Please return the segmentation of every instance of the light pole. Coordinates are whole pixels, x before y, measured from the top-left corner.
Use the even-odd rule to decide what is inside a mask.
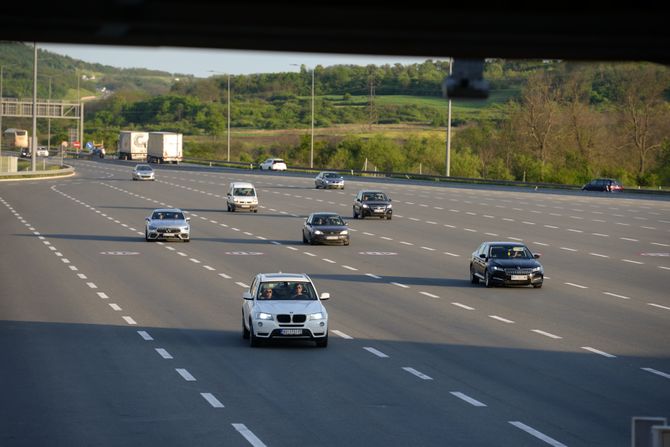
[[[36,171],[36,163],[37,141],[37,112],[36,108],[37,100],[37,45],[34,41],[34,56],[33,79],[33,93],[32,116],[32,131],[31,152],[32,150],[31,159],[31,169],[33,172]]]
[[[312,82],[311,87],[311,130],[310,153],[310,168],[313,168],[314,150],[314,126],[315,104],[315,67],[311,69],[312,74],[311,78]],[[295,66],[301,66],[297,64],[289,64]]]
[[[452,102],[450,97],[448,100],[448,114],[447,137],[446,147],[445,168],[445,174],[448,178],[450,175],[450,157],[451,135],[451,124],[452,106]],[[450,58],[449,69],[449,74],[451,77],[452,71],[453,58]]]

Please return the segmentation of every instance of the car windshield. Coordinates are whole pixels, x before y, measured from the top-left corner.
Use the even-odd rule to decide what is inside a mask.
[[[260,284],[258,291],[257,298],[260,300],[316,300],[316,294],[312,286],[309,282],[299,281],[280,281],[278,282],[265,282]]]
[[[160,212],[154,212],[152,216],[152,219],[157,220],[184,220],[184,215],[180,212],[176,212],[162,211]]]
[[[386,201],[387,199],[385,194],[383,193],[368,193],[363,195],[363,201]]]
[[[327,215],[325,216],[315,216],[312,221],[313,225],[318,226],[340,226],[344,225],[344,223],[340,216]]]
[[[150,171],[153,169],[149,166],[145,165],[143,166],[138,166],[136,169],[139,171]]]
[[[252,188],[235,188],[234,191],[234,195],[237,196],[254,196],[254,189]]]
[[[335,173],[325,173],[324,176],[325,178],[334,179],[339,179],[340,177],[340,175]]]
[[[533,257],[529,249],[523,246],[492,246],[490,249],[490,258],[507,259],[529,259]]]

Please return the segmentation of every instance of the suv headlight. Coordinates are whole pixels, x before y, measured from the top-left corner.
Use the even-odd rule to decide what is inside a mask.
[[[532,272],[543,272],[543,267],[541,266],[537,266],[532,269]]]
[[[258,312],[256,315],[256,319],[261,320],[274,320],[273,315],[268,313],[262,312]]]
[[[362,208],[366,208],[370,207],[366,204],[361,205],[364,207]]]
[[[315,230],[314,234],[318,235],[322,235],[323,233],[323,232],[319,230]]]
[[[391,209],[392,208],[392,204],[388,204],[387,207],[387,209]]]
[[[348,234],[348,230],[344,230],[339,233],[342,235],[346,235]]]
[[[312,320],[320,320],[324,319],[324,315],[322,312],[318,312],[318,313],[309,314],[309,319]]]
[[[502,271],[505,270],[501,267],[497,265],[491,265],[491,269],[495,271]]]

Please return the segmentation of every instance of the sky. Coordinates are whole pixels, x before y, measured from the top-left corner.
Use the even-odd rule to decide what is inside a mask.
[[[298,53],[239,50],[196,49],[168,47],[132,47],[89,45],[37,43],[38,48],[91,63],[98,63],[119,68],[142,68],[160,70],[175,74],[190,74],[197,77],[208,77],[220,74],[249,74],[299,71],[300,65],[304,65],[309,69],[317,65],[328,66],[343,64],[365,66],[370,64],[379,65],[400,63],[406,65],[423,62],[428,59],[437,60],[447,60],[447,57],[405,57],[370,55],[335,55],[315,53]]]

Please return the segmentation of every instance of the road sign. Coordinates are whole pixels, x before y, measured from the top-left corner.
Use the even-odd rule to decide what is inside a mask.
[[[73,147],[78,149],[81,148],[81,143],[78,141],[74,141],[72,144]]]
[[[93,149],[94,145],[93,142],[89,141],[85,144],[85,147],[90,150]]]

